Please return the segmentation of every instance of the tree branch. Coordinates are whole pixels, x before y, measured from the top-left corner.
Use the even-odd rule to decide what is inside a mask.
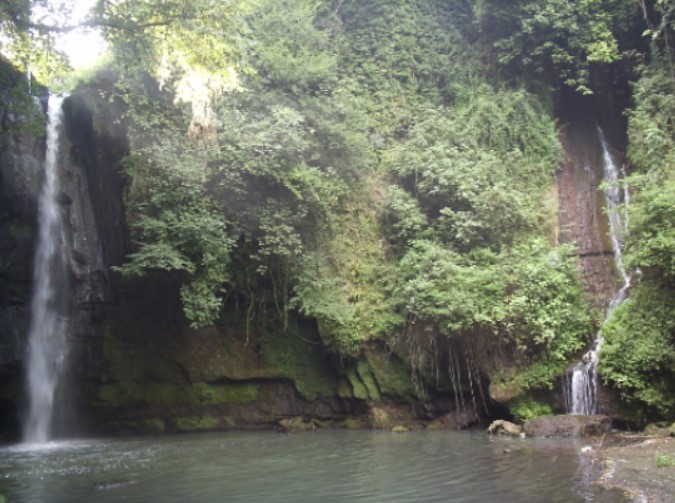
[[[63,25],[59,26],[32,22],[16,18],[12,18],[13,24],[22,31],[35,30],[42,33],[67,33],[84,28],[106,28],[125,31],[135,31],[162,26],[167,26],[178,20],[183,20],[182,16],[177,16],[159,21],[143,23],[122,23],[100,19],[92,20],[70,25]]]

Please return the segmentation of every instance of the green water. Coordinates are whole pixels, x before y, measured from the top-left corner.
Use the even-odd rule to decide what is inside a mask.
[[[0,492],[11,502],[319,502],[549,502],[617,501],[597,491],[589,480],[598,473],[588,457],[578,453],[583,444],[568,440],[509,439],[477,433],[439,431],[399,434],[377,431],[318,431],[289,434],[268,432],[207,434],[137,438],[70,441],[39,448],[21,446],[5,447],[0,450]]]

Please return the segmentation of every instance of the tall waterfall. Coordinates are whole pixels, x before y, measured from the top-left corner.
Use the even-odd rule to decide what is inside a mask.
[[[29,409],[24,431],[24,441],[30,443],[45,443],[51,438],[52,420],[55,393],[67,351],[65,331],[68,322],[64,307],[67,302],[66,279],[66,251],[63,222],[59,200],[58,165],[63,96],[49,96],[48,119],[43,184],[39,198],[38,219],[39,232],[34,265],[33,294],[31,306],[31,319],[28,339],[27,386]]]
[[[598,132],[603,160],[603,177],[607,214],[609,222],[609,229],[615,268],[621,280],[622,285],[609,302],[604,321],[608,320],[612,313],[626,298],[630,284],[631,276],[627,273],[623,264],[623,236],[627,227],[626,208],[629,196],[627,186],[621,187],[621,179],[626,176],[623,168],[617,168],[610,151],[603,131],[598,126]],[[565,379],[565,392],[567,411],[571,414],[591,415],[598,412],[598,396],[599,378],[598,374],[599,354],[603,341],[602,332],[599,331],[591,349],[584,355],[581,362],[574,365]],[[619,206],[624,203],[624,212],[619,212]]]

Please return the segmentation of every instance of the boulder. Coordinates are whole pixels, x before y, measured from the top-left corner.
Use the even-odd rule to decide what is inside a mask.
[[[580,415],[559,415],[555,416],[544,416],[528,420],[524,425],[524,431],[528,436],[539,437],[548,437],[552,436],[565,437],[581,437],[602,435],[610,430],[611,426],[611,418],[603,415],[584,416]]]
[[[490,425],[487,430],[491,434],[498,434],[510,436],[519,436],[522,432],[522,428],[518,425],[508,421],[504,420],[494,420]]]
[[[391,431],[394,433],[404,433],[409,432],[412,430],[411,429],[405,426],[401,425],[397,425],[393,427]]]
[[[643,431],[646,435],[654,436],[663,437],[671,436],[675,431],[674,422],[673,426],[672,424],[666,421],[660,421],[662,422],[651,423],[646,426]]]

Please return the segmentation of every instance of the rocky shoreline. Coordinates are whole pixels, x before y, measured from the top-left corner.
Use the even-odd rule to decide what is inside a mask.
[[[619,433],[610,431],[611,421],[608,416],[587,416],[561,415],[559,416],[544,416],[526,421],[522,426],[503,420],[494,421],[487,430],[491,434],[526,437],[553,437],[584,438],[584,445],[580,447],[580,455],[586,458],[589,476],[591,484],[603,488],[614,503],[616,495],[627,502],[642,503],[675,503],[675,423],[650,424],[642,433],[623,432]]]
[[[601,438],[597,445],[592,445],[584,453],[595,463],[599,463],[602,467],[601,473],[596,482],[601,487],[608,490],[617,490],[624,494],[627,501],[638,503],[675,503],[675,437],[662,437],[639,434],[622,433]]]

